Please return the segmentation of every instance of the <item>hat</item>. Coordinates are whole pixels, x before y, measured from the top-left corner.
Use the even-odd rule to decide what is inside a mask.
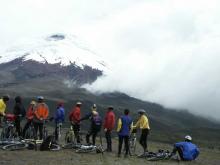
[[[77,102],[76,105],[81,105],[82,103],[81,102]]]

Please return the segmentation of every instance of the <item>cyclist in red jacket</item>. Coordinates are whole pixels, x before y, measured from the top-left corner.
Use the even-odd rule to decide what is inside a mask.
[[[73,127],[74,133],[77,138],[77,143],[80,143],[80,138],[79,134],[80,130],[80,125],[81,111],[80,109],[82,104],[81,102],[77,102],[76,105],[70,113],[69,115],[69,119]]]
[[[115,124],[115,115],[113,111],[114,108],[112,106],[108,107],[108,110],[105,116],[104,121],[104,128],[107,145],[107,147],[106,151],[108,152],[112,152],[112,146],[111,133],[114,128]]]

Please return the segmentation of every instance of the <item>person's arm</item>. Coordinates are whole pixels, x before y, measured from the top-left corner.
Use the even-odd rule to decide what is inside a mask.
[[[133,122],[131,122],[129,129],[130,135],[133,131]]]
[[[121,118],[118,119],[117,132],[120,132],[122,127],[122,123]]]
[[[80,121],[87,120],[92,116],[92,112],[89,113],[85,115],[85,116],[80,119]]]

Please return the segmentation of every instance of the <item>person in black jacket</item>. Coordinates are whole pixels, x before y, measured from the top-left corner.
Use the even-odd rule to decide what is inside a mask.
[[[16,117],[15,121],[16,131],[18,134],[18,136],[21,136],[21,125],[20,127],[21,118],[24,117],[26,112],[25,113],[25,109],[22,103],[22,100],[20,96],[16,96],[15,99],[15,105],[13,111],[13,112]]]

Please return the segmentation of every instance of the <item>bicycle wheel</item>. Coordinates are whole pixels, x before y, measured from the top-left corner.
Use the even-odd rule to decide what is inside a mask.
[[[92,147],[87,149],[83,148],[80,148],[76,150],[76,153],[88,153],[96,151],[96,147]]]
[[[135,155],[136,147],[136,138],[132,139],[129,141],[129,151],[131,156]]]
[[[61,149],[60,145],[56,144],[54,144],[54,143],[50,145],[50,151],[57,151],[61,150]]]
[[[74,143],[75,141],[75,137],[73,132],[72,131],[68,131],[65,136],[65,143],[68,143],[66,144],[70,143]]]
[[[28,144],[24,143],[18,143],[16,144],[12,144],[6,145],[2,147],[3,150],[7,150],[12,151],[26,149],[28,146]]]

